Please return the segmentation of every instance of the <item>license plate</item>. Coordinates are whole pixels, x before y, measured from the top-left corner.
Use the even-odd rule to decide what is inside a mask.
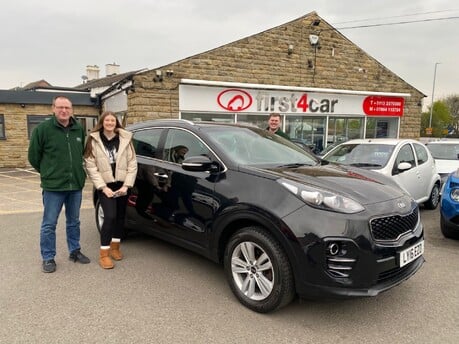
[[[424,241],[420,241],[414,245],[400,252],[399,253],[399,266],[402,267],[417,259],[419,257],[424,253]]]

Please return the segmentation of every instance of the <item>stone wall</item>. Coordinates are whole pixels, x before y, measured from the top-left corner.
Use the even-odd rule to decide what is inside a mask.
[[[4,114],[4,122],[6,139],[0,140],[0,168],[13,167],[24,168],[29,166],[27,154],[29,142],[28,136],[27,119],[27,115],[39,115],[48,116],[51,112],[51,105],[26,105],[23,107],[19,104],[0,104],[0,114]],[[98,109],[88,106],[74,106],[74,111],[75,115],[98,115]]]
[[[401,120],[400,137],[419,138],[422,93],[407,83],[346,38],[313,12],[309,15],[260,33],[159,68],[163,71],[163,82],[155,81],[155,70],[144,72],[134,77],[135,92],[128,94],[128,113],[127,122],[132,123],[148,119],[171,118],[178,118],[178,86],[181,78],[190,79],[306,87],[385,92],[408,93],[412,96],[405,99],[404,115]],[[310,34],[319,35],[319,46],[311,46],[309,39]],[[173,70],[174,74],[170,77],[165,75],[165,70]],[[318,27],[311,25],[316,18],[321,21]],[[287,53],[289,44],[294,45],[291,54]]]

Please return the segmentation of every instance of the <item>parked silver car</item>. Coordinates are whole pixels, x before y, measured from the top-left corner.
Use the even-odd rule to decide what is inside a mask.
[[[399,186],[405,190],[415,199],[418,204],[424,204],[427,209],[434,209],[438,206],[441,184],[440,176],[437,172],[435,161],[426,146],[417,140],[409,139],[396,139],[382,138],[380,139],[358,139],[345,142],[336,147],[323,156],[324,160],[341,164],[354,166],[375,171],[381,173],[394,179]]]

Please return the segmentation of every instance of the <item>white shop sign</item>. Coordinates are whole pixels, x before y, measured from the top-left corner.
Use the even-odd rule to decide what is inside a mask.
[[[297,90],[261,89],[252,88],[208,86],[181,84],[179,88],[179,104],[181,112],[199,112],[232,113],[238,112],[249,113],[262,113],[279,112],[283,114],[342,115],[361,115],[369,114],[374,115],[399,116],[403,115],[404,98],[397,94],[393,97],[385,95],[380,96],[375,93],[370,94],[348,94],[304,91]],[[377,104],[390,104],[390,106],[370,107],[377,97]],[[371,113],[367,112],[371,109]]]

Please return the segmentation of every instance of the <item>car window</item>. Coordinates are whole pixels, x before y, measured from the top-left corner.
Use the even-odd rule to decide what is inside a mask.
[[[191,156],[195,156],[204,155],[209,156],[210,152],[206,145],[199,139],[195,135],[188,131],[180,129],[169,129],[165,143],[163,159],[169,161],[177,163],[181,163],[184,159]]]
[[[398,155],[397,153],[396,162],[394,168],[397,168],[398,165],[403,162],[407,162],[411,164],[413,167],[417,165],[416,164],[414,153],[412,148],[410,144],[404,144],[400,149]]]
[[[157,155],[157,149],[160,137],[163,130],[162,128],[151,128],[153,129],[141,130],[134,132],[132,141],[137,155],[149,157],[154,157],[159,158],[155,155]]]
[[[425,147],[420,144],[414,143],[414,146],[416,153],[418,165],[420,165],[427,162],[428,158],[428,153]]]
[[[426,144],[434,159],[449,160],[458,160],[459,158],[459,144],[444,143],[434,143],[430,144]]]
[[[215,144],[233,160],[237,163],[249,165],[269,165],[273,164],[277,166],[289,164],[299,164],[314,165],[318,164],[317,158],[299,147],[294,143],[277,135],[270,134],[268,131],[255,128],[228,128],[222,129],[209,129],[210,140]]]
[[[350,165],[364,165],[370,167],[382,167],[386,165],[393,151],[393,146],[384,144],[345,144],[340,146],[330,154],[326,156],[326,160]]]

